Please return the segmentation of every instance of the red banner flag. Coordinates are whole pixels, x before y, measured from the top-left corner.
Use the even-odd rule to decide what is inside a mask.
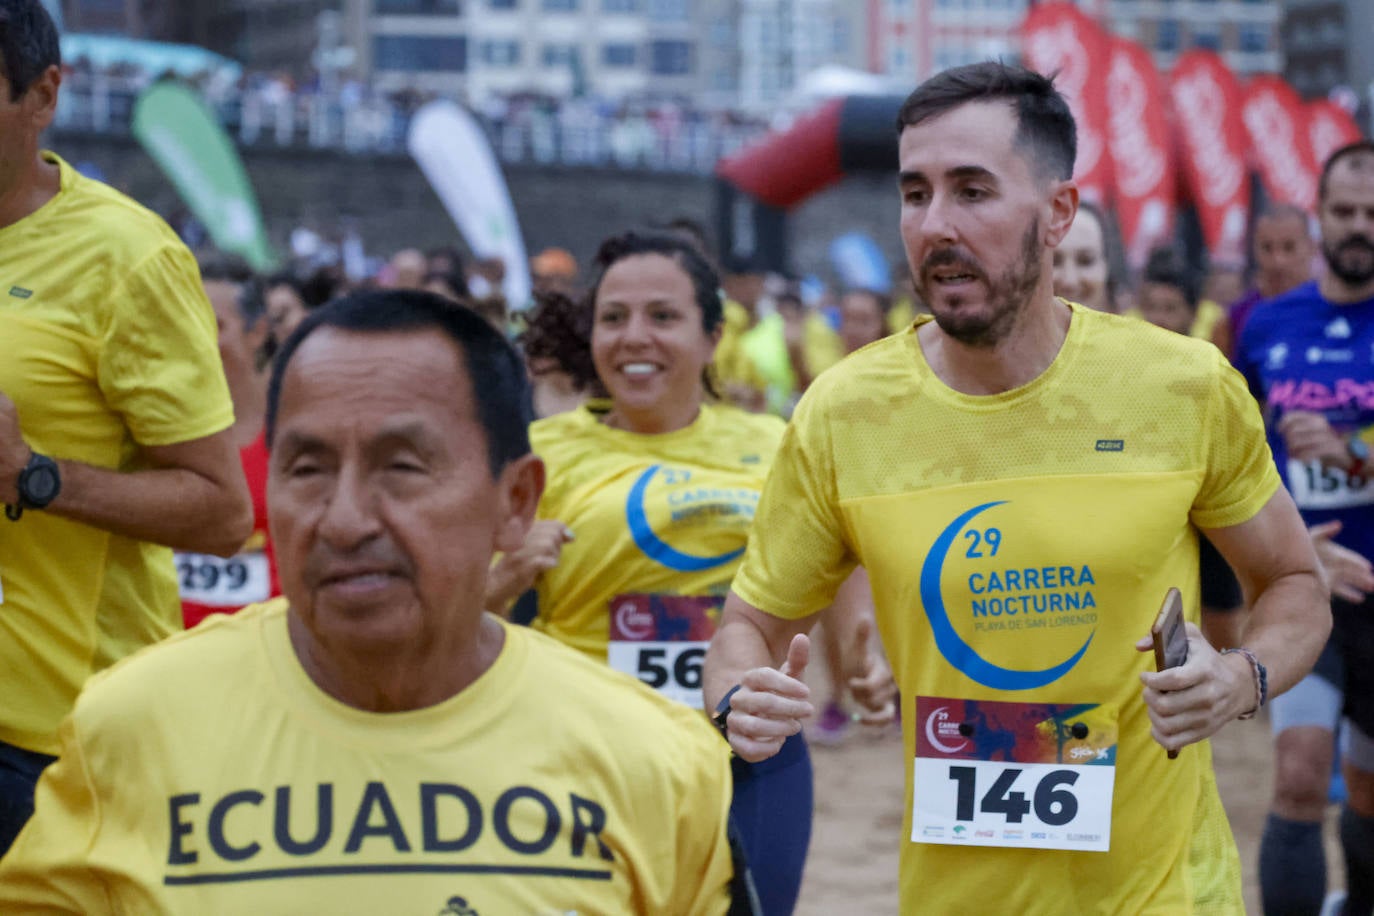
[[[1307,101],[1304,105],[1307,136],[1318,173],[1330,155],[1343,146],[1361,140],[1362,134],[1352,115],[1337,103],[1328,99]]]
[[[1242,115],[1266,192],[1277,201],[1294,204],[1311,212],[1315,207],[1317,194],[1317,171],[1306,129],[1307,120],[1300,97],[1284,80],[1274,75],[1259,75],[1250,80],[1243,92]]]
[[[1023,59],[1028,68],[1044,74],[1056,74],[1056,86],[1068,101],[1077,125],[1077,158],[1074,176],[1084,198],[1098,202],[1107,201],[1112,187],[1111,162],[1107,147],[1107,108],[1105,82],[1101,75],[1106,72],[1109,52],[1106,33],[1095,22],[1071,3],[1052,2],[1034,6],[1022,24]]]
[[[1188,193],[1198,213],[1206,243],[1213,259],[1237,264],[1245,260],[1246,233],[1252,199],[1246,164],[1247,136],[1241,112],[1242,91],[1239,82],[1217,53],[1205,50],[1190,50],[1179,57],[1169,78],[1169,93],[1179,151],[1180,168]]]
[[[1173,144],[1167,116],[1165,92],[1149,52],[1134,41],[1114,37],[1109,40],[1109,63],[1106,82],[1108,141],[1115,187],[1115,206],[1125,242],[1128,262],[1137,269],[1143,266],[1151,250],[1169,241],[1174,227],[1177,190],[1172,152]]]

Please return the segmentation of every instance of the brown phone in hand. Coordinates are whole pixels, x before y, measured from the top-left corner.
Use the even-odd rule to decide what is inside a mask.
[[[1180,590],[1171,587],[1166,594],[1164,601],[1151,628],[1151,633],[1157,670],[1161,671],[1184,664],[1188,655],[1187,635]],[[1176,759],[1178,752],[1171,749],[1168,753],[1169,759]]]

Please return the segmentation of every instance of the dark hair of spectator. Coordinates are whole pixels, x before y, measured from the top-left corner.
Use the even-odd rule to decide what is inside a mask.
[[[1157,248],[1150,253],[1142,273],[1142,282],[1173,287],[1181,293],[1190,307],[1195,310],[1198,306],[1200,293],[1200,282],[1196,273],[1170,248]]]
[[[1343,146],[1334,151],[1327,159],[1322,168],[1319,181],[1319,201],[1324,203],[1327,193],[1329,175],[1340,161],[1346,158],[1363,154],[1374,157],[1374,141],[1367,139],[1362,139]]]
[[[1025,68],[996,61],[985,61],[942,71],[922,84],[907,97],[898,114],[897,133],[969,103],[993,101],[1011,102],[1018,120],[1013,142],[1030,156],[1040,177],[1061,180],[1071,179],[1076,157],[1076,126],[1068,104],[1053,84],[1053,79]]]
[[[253,327],[265,314],[265,289],[246,260],[237,255],[217,253],[210,253],[197,258],[202,281],[215,281],[233,284],[238,287],[236,302],[245,327]]]
[[[0,0],[0,65],[10,86],[10,101],[17,101],[50,66],[62,66],[58,31],[50,15],[39,0]]]
[[[425,285],[436,283],[441,283],[447,288],[454,299],[466,301],[470,296],[469,286],[460,267],[447,270],[429,271],[422,280]]]
[[[313,310],[333,300],[344,287],[344,279],[337,268],[328,266],[321,266],[300,280],[298,290],[307,308]]]
[[[320,328],[335,328],[355,333],[376,334],[430,330],[441,332],[457,345],[463,355],[478,419],[485,430],[491,474],[498,475],[508,464],[530,453],[528,426],[531,421],[530,395],[523,362],[514,347],[484,319],[467,307],[457,305],[436,294],[410,290],[371,290],[352,293],[310,313],[285,341],[273,365],[268,394],[266,433],[269,448],[273,442],[283,380],[293,357],[303,341]]]
[[[528,360],[552,359],[561,371],[567,373],[577,387],[583,391],[597,389],[599,382],[591,354],[592,309],[589,301],[578,302],[557,291],[543,291],[534,293],[534,307],[527,318],[526,329],[518,340]]]
[[[858,295],[865,296],[875,303],[881,315],[886,318],[891,310],[893,304],[890,296],[881,292],[869,288],[855,287],[845,291],[843,296]]]

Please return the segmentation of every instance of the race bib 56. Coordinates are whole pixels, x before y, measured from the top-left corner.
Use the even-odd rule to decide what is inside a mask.
[[[610,604],[610,641],[608,645],[608,662],[613,668],[638,678],[665,696],[695,708],[701,708],[702,667],[707,646],[714,632],[723,598],[712,596],[692,596],[649,594],[617,595]]]

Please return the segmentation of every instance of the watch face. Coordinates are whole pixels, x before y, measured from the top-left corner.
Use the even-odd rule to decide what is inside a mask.
[[[58,476],[54,470],[45,466],[41,466],[32,469],[24,481],[26,494],[31,501],[45,505],[56,496],[58,488]]]

